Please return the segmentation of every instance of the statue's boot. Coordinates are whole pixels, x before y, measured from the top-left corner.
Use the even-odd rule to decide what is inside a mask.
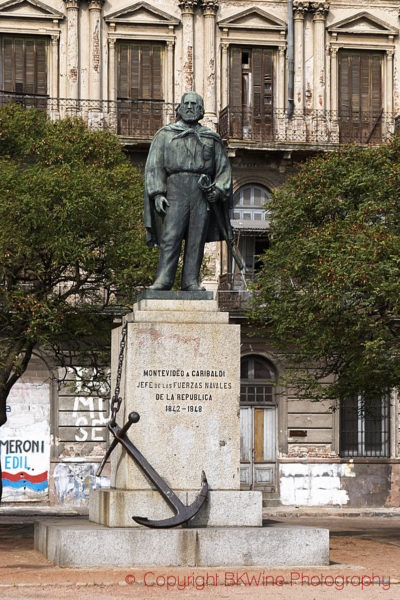
[[[164,284],[160,282],[155,281],[148,289],[157,290],[170,290],[172,286],[173,285]]]
[[[185,287],[182,287],[182,291],[205,291],[206,288],[201,286],[197,284],[191,284]]]

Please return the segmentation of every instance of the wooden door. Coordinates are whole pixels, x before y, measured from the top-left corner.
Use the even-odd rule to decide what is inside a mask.
[[[117,54],[118,60],[118,89],[117,93],[118,107],[118,133],[122,135],[140,137],[150,137],[163,125],[163,84],[162,77],[163,45],[154,43],[143,43],[121,42],[118,46]]]
[[[241,487],[245,489],[266,490],[275,491],[276,487],[276,407],[271,406],[269,407],[242,407],[240,413],[241,437],[241,463],[240,467],[241,479]]]
[[[229,100],[230,122],[230,137],[258,141],[269,140],[273,139],[273,51],[265,48],[245,48],[232,46],[230,56],[230,95]]]
[[[339,109],[340,143],[347,143],[355,142],[360,143],[380,143],[382,138],[383,103],[382,84],[382,54],[378,52],[356,51],[340,51],[339,56]]]

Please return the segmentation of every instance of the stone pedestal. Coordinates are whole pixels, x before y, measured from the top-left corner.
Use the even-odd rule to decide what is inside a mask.
[[[162,292],[147,291],[125,319],[127,326],[126,348],[121,383],[121,394],[124,400],[117,420],[121,427],[133,410],[140,414],[139,422],[131,426],[127,435],[185,505],[192,504],[200,490],[202,470],[206,474],[209,485],[208,496],[199,513],[185,526],[167,530],[151,529],[139,526],[131,519],[134,515],[158,520],[171,517],[173,512],[120,445],[113,452],[111,464],[111,489],[90,491],[89,521],[66,522],[42,521],[35,526],[35,547],[59,566],[214,566],[231,565],[254,566],[329,564],[329,531],[320,529],[262,527],[262,492],[240,491],[240,431],[239,424],[240,368],[240,326],[229,324],[228,313],[219,312],[215,301],[206,293]],[[122,328],[113,331],[112,350],[113,389],[117,367]]]
[[[200,489],[202,470],[206,473],[210,491],[206,505],[189,526],[260,526],[262,522],[261,492],[240,492],[240,449],[239,399],[240,393],[240,327],[228,323],[229,313],[219,312],[215,300],[182,299],[186,294],[172,292],[156,293],[149,291],[134,307],[132,313],[125,318],[128,325],[121,391],[124,401],[118,419],[121,425],[132,410],[140,413],[140,421],[131,427],[128,436],[184,503],[191,505]],[[151,519],[162,519],[172,516],[172,511],[122,447],[117,447],[112,456],[111,490],[91,490],[89,518],[98,523],[109,526],[138,527],[131,515],[146,516]],[[116,370],[121,334],[120,328],[112,333],[113,374]],[[152,298],[155,294],[164,298]]]

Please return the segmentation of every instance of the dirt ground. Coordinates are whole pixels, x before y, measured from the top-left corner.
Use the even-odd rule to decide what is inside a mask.
[[[76,569],[56,567],[33,549],[33,527],[32,518],[4,517],[0,517],[0,599],[37,600],[57,600],[68,598],[79,600],[132,598],[142,600],[190,600],[194,599],[217,600],[227,599],[250,600],[270,599],[285,600],[328,600],[332,599],[355,600],[373,600],[383,598],[393,600],[400,600],[400,518],[357,519],[341,518],[319,519],[282,519],[278,526],[299,525],[310,525],[330,528],[331,534],[331,564],[327,567],[279,569],[256,568],[246,569],[241,567],[197,569],[189,568],[145,568]]]

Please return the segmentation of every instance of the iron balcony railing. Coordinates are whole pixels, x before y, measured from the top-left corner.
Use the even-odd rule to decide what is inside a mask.
[[[150,140],[160,127],[175,121],[175,105],[161,101],[141,100],[134,100],[122,98],[114,101],[106,100],[73,99],[69,98],[53,98],[48,96],[24,93],[12,93],[0,90],[0,105],[10,102],[14,102],[26,108],[35,108],[46,111],[50,118],[55,120],[70,116],[81,118],[93,129],[108,129],[125,138]]]
[[[236,272],[234,273],[224,273],[220,277],[217,294],[218,305],[221,310],[239,314],[243,314],[250,306],[251,300],[256,292],[252,286],[256,276],[252,273],[243,274]]]
[[[249,109],[239,111],[226,106],[219,114],[219,131],[222,138],[232,144],[259,146],[272,145],[277,146],[303,144],[315,145],[356,143],[363,144],[377,144],[386,140],[395,130],[398,120],[393,114],[381,111],[373,112],[363,112],[295,111],[290,120],[284,110],[271,110],[262,116]],[[99,100],[60,98],[55,98],[45,95],[0,91],[0,105],[10,102],[15,102],[26,108],[34,107],[46,111],[50,118],[55,120],[68,116],[82,118],[92,129],[108,129],[126,139],[150,141],[160,127],[175,121],[176,105],[159,100],[134,100],[120,97],[116,100]]]
[[[383,142],[395,131],[395,118],[393,113],[386,113],[382,111],[332,111],[314,110],[294,111],[293,116],[289,119],[285,110],[270,110],[262,115],[248,109],[240,110],[235,110],[228,106],[221,110],[219,117],[219,132],[222,138],[232,143],[260,145],[277,144],[346,144],[350,143],[363,144],[378,144]]]

